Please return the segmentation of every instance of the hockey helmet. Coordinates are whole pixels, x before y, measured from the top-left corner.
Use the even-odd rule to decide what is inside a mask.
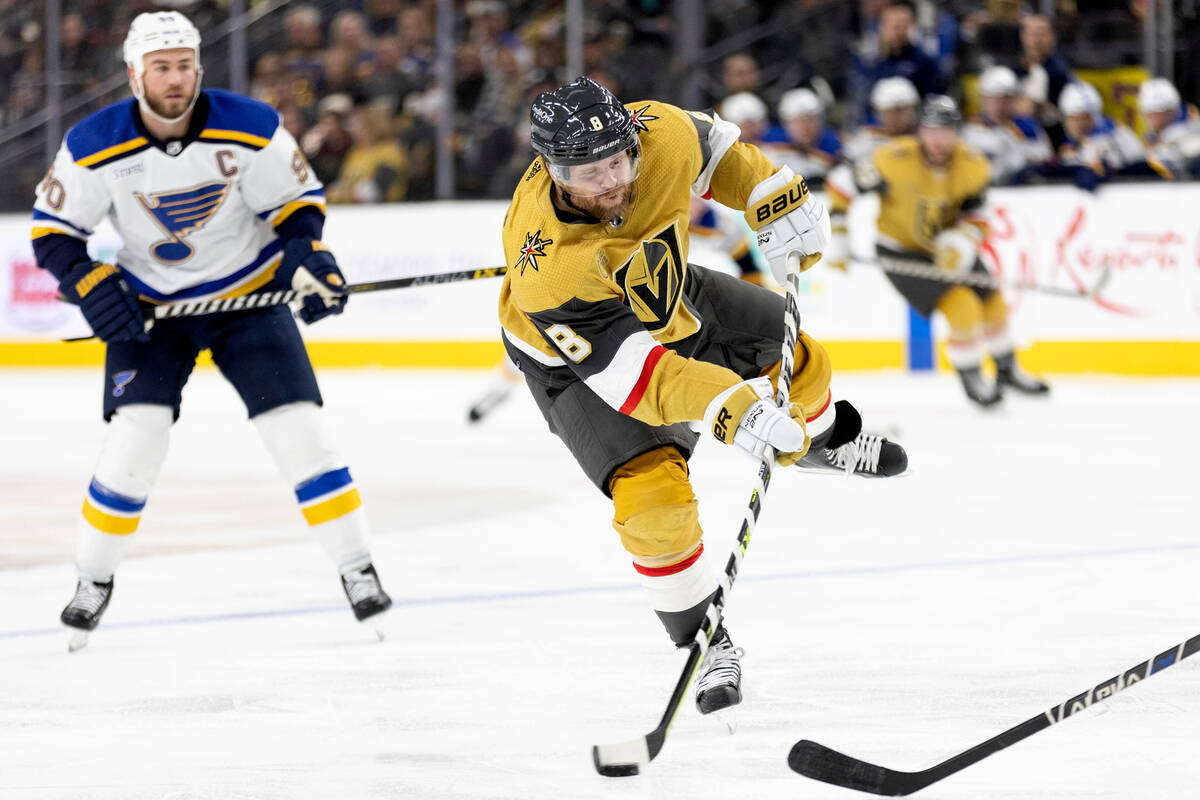
[[[768,109],[766,105],[759,97],[749,92],[738,92],[727,97],[721,102],[718,111],[721,118],[738,125],[745,123],[762,123],[767,121]]]
[[[177,122],[189,113],[199,95],[203,71],[200,65],[200,33],[184,15],[176,11],[142,12],[131,22],[123,46],[123,56],[126,63],[134,72],[134,78],[131,82],[134,94],[139,101],[142,110],[163,122],[170,123]],[[145,56],[156,51],[181,48],[192,49],[195,55],[197,78],[195,93],[186,111],[174,118],[165,118],[152,111],[145,101],[143,79],[145,68]]]
[[[1069,116],[1086,113],[1095,118],[1100,115],[1102,107],[1102,101],[1098,91],[1091,85],[1085,82],[1074,82],[1066,85],[1060,93],[1058,103],[1060,113],[1065,116]]]
[[[637,177],[640,169],[640,151],[633,116],[610,91],[585,75],[572,82],[536,97],[530,109],[531,141],[533,149],[544,158],[551,177],[566,191],[578,197],[598,196],[630,183]]]
[[[1138,108],[1144,114],[1167,111],[1174,111],[1180,108],[1181,100],[1179,93],[1170,80],[1163,78],[1153,78],[1141,83],[1138,94]]]
[[[871,108],[877,112],[897,108],[920,105],[920,98],[915,86],[910,80],[902,77],[892,77],[881,79],[875,83],[871,90],[870,101]]]
[[[823,108],[822,103],[815,92],[807,88],[795,88],[783,94],[778,105],[778,113],[781,120],[787,120],[802,116],[822,116]]]
[[[931,95],[926,100],[922,109],[919,124],[924,127],[957,127],[962,118],[957,105],[952,98],[945,95]]]
[[[998,65],[989,68],[982,73],[979,83],[979,94],[984,97],[1007,96],[1014,96],[1020,93],[1020,83],[1014,71],[1007,66]]]

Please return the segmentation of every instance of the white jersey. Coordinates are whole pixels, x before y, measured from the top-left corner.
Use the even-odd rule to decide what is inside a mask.
[[[1101,118],[1081,143],[1069,139],[1060,147],[1059,158],[1062,163],[1068,165],[1101,166],[1107,170],[1119,170],[1140,161],[1145,161],[1146,153],[1140,140],[1131,129],[1106,117]]]
[[[962,138],[968,145],[984,154],[988,158],[993,183],[1005,184],[1027,166],[1044,164],[1053,156],[1053,150],[1048,136],[1031,118],[1019,117],[1004,123],[999,123],[981,117],[970,120],[962,129]]]
[[[124,243],[117,256],[118,265],[145,300],[157,303],[236,296],[254,291],[272,278],[281,258],[282,244],[273,228],[301,207],[315,206],[324,211],[323,189],[274,109],[264,103],[226,91],[208,89],[198,99],[187,135],[180,141],[158,142],[143,125],[136,100],[121,101],[91,115],[68,130],[50,173],[37,187],[32,238],[59,233],[85,240],[107,215]]]
[[[1150,158],[1166,167],[1178,179],[1188,179],[1187,169],[1190,163],[1200,158],[1200,113],[1195,106],[1188,104],[1182,106],[1175,119],[1170,123],[1157,135],[1146,133],[1145,142]]]

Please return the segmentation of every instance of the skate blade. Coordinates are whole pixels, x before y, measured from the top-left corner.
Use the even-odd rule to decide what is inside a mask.
[[[392,627],[392,618],[391,609],[388,609],[372,616],[361,621],[360,625],[364,626],[371,630],[380,642],[386,641],[393,632]]]
[[[716,721],[724,727],[726,732],[730,735],[736,734],[737,728],[737,718],[736,705],[723,710],[717,711],[712,714]]]
[[[68,641],[68,652],[75,652],[84,648],[88,644],[90,632],[78,629],[72,629]]]

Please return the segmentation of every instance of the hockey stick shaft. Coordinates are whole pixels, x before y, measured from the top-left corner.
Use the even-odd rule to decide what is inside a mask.
[[[768,445],[759,464],[756,479],[734,547],[728,559],[717,589],[704,614],[703,621],[690,646],[687,659],[657,727],[647,735],[626,742],[593,746],[593,760],[598,773],[611,777],[635,775],[660,752],[670,727],[682,704],[698,668],[721,621],[723,609],[737,575],[761,510],[761,500],[769,485],[775,457],[775,450]],[[775,398],[779,406],[789,401],[796,343],[798,336],[800,317],[798,308],[799,274],[802,270],[802,256],[797,252],[788,253],[788,273],[786,285],[784,331],[779,379]]]
[[[810,740],[802,740],[796,743],[789,754],[788,761],[792,769],[808,777],[848,788],[885,796],[903,796],[911,794],[980,761],[985,758],[1100,702],[1200,651],[1200,634],[1161,653],[968,750],[925,770],[914,772],[892,770],[850,757]]]
[[[188,301],[147,307],[147,332],[152,326],[154,320],[190,316],[196,316],[222,312],[246,310],[290,303],[298,298],[299,292],[290,289],[249,294],[236,297],[196,301]],[[352,294],[448,283],[503,276],[508,271],[506,266],[479,268],[447,273],[437,273],[346,285],[344,294]],[[66,338],[65,342],[91,341],[96,336]]]
[[[293,289],[280,291],[250,294],[238,297],[203,301],[167,304],[153,307],[154,318],[159,319],[247,309],[290,303],[298,297],[299,293]],[[347,285],[344,290],[346,295],[361,293],[497,277],[504,275],[507,271],[507,267],[489,267],[446,273],[438,273]]]
[[[888,273],[980,288],[997,290],[1006,287],[1077,299],[1088,299],[1096,297],[1107,282],[1109,275],[1109,265],[1105,263],[1100,277],[1091,289],[1079,289],[1051,286],[1024,281],[1001,280],[986,272],[957,272],[941,269],[934,265],[901,259],[883,257],[876,259],[853,259],[853,263],[876,267]]]

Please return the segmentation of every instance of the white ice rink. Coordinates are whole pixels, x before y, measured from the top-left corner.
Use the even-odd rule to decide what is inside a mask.
[[[232,391],[211,368],[193,376],[160,485],[152,496],[104,622],[85,651],[68,655],[57,615],[71,594],[74,524],[101,440],[99,370],[0,371],[0,799],[5,800],[297,800],[606,798],[803,799],[866,797],[794,775],[784,761],[793,742],[806,737],[895,769],[920,769],[974,745],[1200,632],[1199,381],[1060,378],[1049,402],[1014,397],[1000,414],[976,412],[949,376],[840,376],[833,387],[863,410],[869,428],[894,430],[909,452],[913,472],[900,480],[873,481],[782,471],[776,477],[727,610],[733,640],[745,649],[745,698],[734,736],[686,704],[659,758],[639,778],[605,779],[591,767],[590,745],[630,738],[655,726],[682,662],[647,606],[610,523],[611,508],[548,431],[523,389],[480,427],[465,425],[465,409],[488,381],[485,372],[323,371],[327,411],[372,518],[377,567],[396,602],[386,642],[354,624],[333,569],[305,534],[302,519]],[[923,798],[1183,799],[1200,797],[1200,660],[1199,656],[920,793]],[[749,494],[754,463],[706,442],[692,461],[709,548],[723,564]]]

